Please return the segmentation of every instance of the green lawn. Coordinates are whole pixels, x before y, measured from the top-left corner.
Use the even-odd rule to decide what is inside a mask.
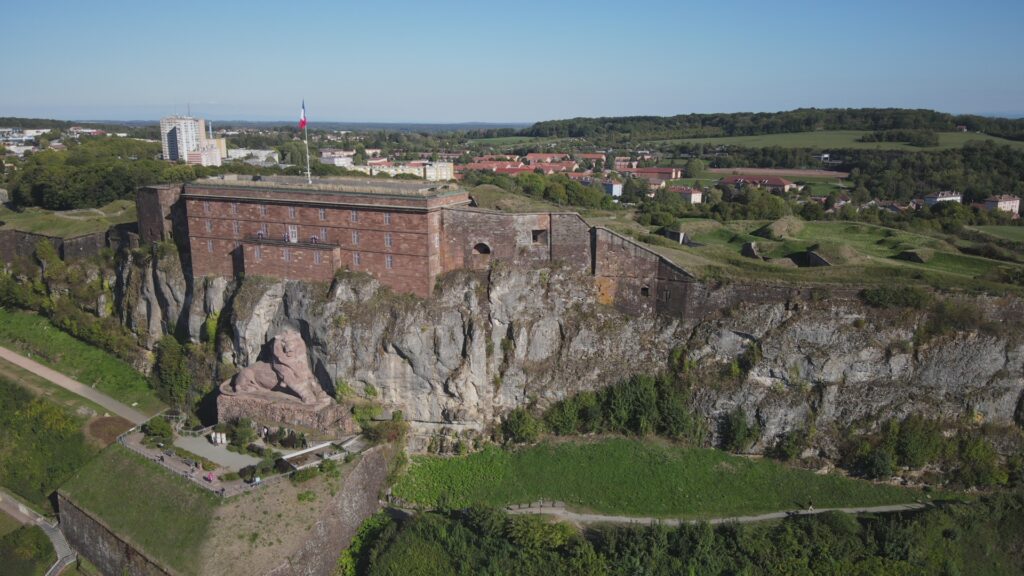
[[[78,472],[59,490],[77,505],[95,515],[122,537],[141,548],[149,555],[182,573],[198,573],[200,547],[205,539],[219,501],[213,494],[128,451],[115,443]],[[265,529],[273,531],[274,527],[268,523]]]
[[[137,219],[135,203],[130,200],[117,200],[98,209],[86,209],[58,212],[51,211],[35,207],[29,207],[20,212],[13,211],[0,205],[0,222],[4,223],[0,228],[12,229],[61,237],[73,237],[95,232],[104,231],[116,224],[133,222]]]
[[[859,142],[858,140],[867,131],[845,130],[838,130],[747,136],[678,139],[657,141],[661,143],[681,143],[715,145],[734,145],[750,147],[766,147],[771,146],[818,149],[822,150],[847,148],[860,149],[923,151],[958,148],[971,141],[991,140],[999,144],[1005,144],[1024,150],[1024,143],[976,133],[948,132],[939,133],[939,146],[923,148],[897,142]]]
[[[395,496],[430,506],[437,504],[443,494],[449,498],[449,504],[455,507],[478,503],[500,506],[546,499],[563,501],[575,508],[613,514],[695,518],[743,515],[805,507],[809,500],[819,507],[879,505],[914,501],[921,494],[905,489],[787,467],[772,460],[752,460],[709,449],[684,448],[660,443],[625,439],[610,439],[593,442],[545,444],[513,452],[492,448],[464,457],[414,457],[409,471],[394,485]]]
[[[12,517],[0,511],[0,537],[12,532],[16,529],[21,526],[20,522],[16,520]]]
[[[1024,226],[1010,226],[988,225],[986,226],[977,226],[971,228],[989,235],[1002,239],[1017,242],[1024,242]]]
[[[6,576],[43,576],[47,570],[56,560],[56,554],[50,541],[42,529],[37,526],[25,526],[0,537],[0,572]]]
[[[156,398],[145,377],[123,361],[104,351],[81,341],[53,326],[43,317],[27,312],[0,309],[0,345],[10,348],[98,390],[128,405],[137,404],[136,408],[148,414],[154,414],[163,408],[163,404]]]

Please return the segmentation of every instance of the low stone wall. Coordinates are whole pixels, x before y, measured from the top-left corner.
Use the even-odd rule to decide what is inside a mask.
[[[61,528],[72,548],[91,562],[104,574],[122,576],[169,576],[177,573],[168,568],[161,566],[113,532],[101,521],[77,506],[63,494],[58,492],[58,506]]]

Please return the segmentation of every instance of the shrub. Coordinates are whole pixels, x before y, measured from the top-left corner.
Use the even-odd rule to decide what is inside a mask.
[[[579,405],[577,397],[572,397],[557,402],[546,411],[543,418],[547,428],[557,435],[567,435],[575,433],[579,430],[580,425],[579,412]]]
[[[978,486],[985,487],[1006,484],[1009,478],[1006,470],[1002,469],[999,465],[998,455],[989,441],[977,435],[971,435],[962,438],[959,445],[958,456],[960,464],[955,473],[956,480],[965,486]]]
[[[742,452],[749,448],[757,439],[760,435],[760,430],[756,423],[752,426],[748,421],[747,415],[743,409],[738,407],[724,417],[720,425],[720,432],[722,440],[722,446],[727,450],[735,452]]]
[[[501,426],[502,432],[506,442],[517,443],[530,443],[534,442],[539,438],[542,427],[541,422],[537,419],[524,408],[520,407],[513,410],[506,416]]]
[[[292,482],[298,484],[306,482],[318,476],[320,472],[319,467],[310,467],[294,472],[291,477]]]
[[[896,456],[900,465],[916,468],[935,461],[940,455],[943,444],[943,438],[938,423],[924,418],[919,415],[910,415],[900,423],[896,439]]]
[[[161,416],[157,416],[146,422],[142,427],[143,433],[148,437],[154,440],[168,443],[173,440],[173,431],[169,422]]]
[[[924,309],[931,301],[931,295],[924,290],[911,286],[900,286],[896,285],[865,289],[860,292],[860,297],[865,304],[878,308],[892,308],[899,307],[903,308]]]
[[[785,461],[789,461],[798,458],[807,445],[808,441],[808,436],[806,432],[802,430],[791,430],[781,436],[771,451],[771,455],[776,458]]]
[[[316,500],[316,494],[312,491],[308,490],[300,493],[297,496],[298,501],[303,502],[312,502]]]

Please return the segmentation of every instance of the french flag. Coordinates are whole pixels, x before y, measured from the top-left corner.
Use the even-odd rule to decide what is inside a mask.
[[[305,128],[307,124],[306,113],[305,108],[304,101],[303,99],[300,115],[299,126],[300,131]]]

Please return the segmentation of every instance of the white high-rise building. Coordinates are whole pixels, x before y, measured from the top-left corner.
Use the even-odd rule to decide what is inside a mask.
[[[204,120],[186,116],[171,116],[161,119],[160,126],[163,156],[164,160],[173,161],[185,161],[191,164],[200,164],[204,166],[221,166],[221,155],[216,142],[206,137],[206,125]]]

